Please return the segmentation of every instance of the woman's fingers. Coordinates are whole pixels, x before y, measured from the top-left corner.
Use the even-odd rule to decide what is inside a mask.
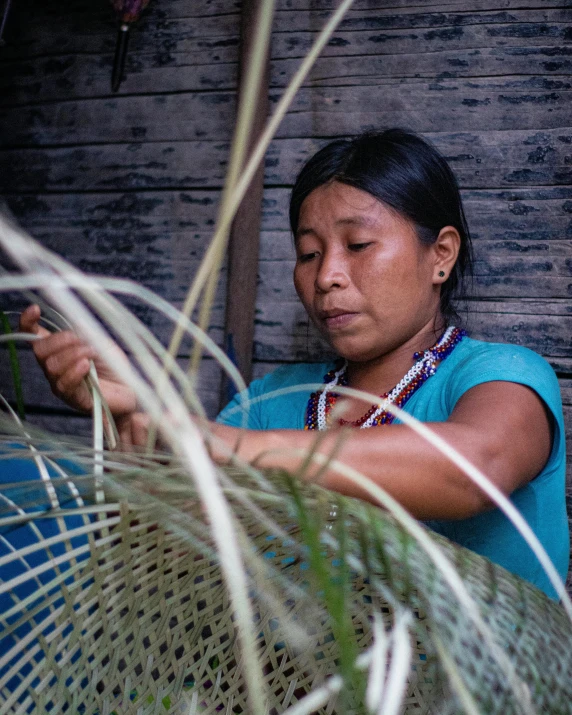
[[[148,415],[140,412],[133,413],[131,422],[132,424],[132,439],[134,445],[142,447],[146,445],[149,429],[150,419]]]
[[[39,321],[41,314],[39,306],[31,305],[20,315],[20,329],[26,332],[33,333],[43,338],[39,341],[35,341],[32,346],[35,355],[49,377],[51,374],[58,376],[74,361],[86,357],[92,359],[95,355],[95,351],[81,341],[79,337],[71,331],[65,331],[53,333],[40,326]]]
[[[90,411],[92,404],[92,400],[89,390],[83,381],[90,369],[90,361],[96,353],[92,348],[81,341],[75,333],[68,331],[52,333],[40,325],[41,312],[38,305],[31,305],[20,315],[20,330],[37,335],[43,339],[32,342],[33,352],[46,376],[54,394],[72,406],[83,411]]]
[[[87,355],[94,356],[95,352],[88,346],[74,333],[70,331],[63,331],[55,333],[48,333],[44,339],[37,341],[33,344],[34,353],[39,361],[47,364],[49,360],[55,368],[61,359],[65,359],[65,353],[72,355],[83,349]],[[59,358],[53,360],[51,359],[60,354]]]
[[[70,367],[56,378],[50,376],[50,383],[55,394],[79,409],[84,410],[89,410],[92,406],[92,398],[89,390],[84,381],[88,374],[90,369],[90,364],[88,358],[84,358],[79,361],[70,365]]]
[[[81,343],[77,344],[73,343],[68,346],[50,352],[44,360],[45,368],[49,374],[59,377],[75,367],[80,363],[89,370],[89,362],[93,355],[92,348]]]
[[[20,327],[23,331],[35,334],[43,338],[32,343],[34,353],[49,382],[53,392],[71,406],[82,411],[88,411],[92,408],[93,402],[90,391],[84,381],[90,370],[90,361],[93,360],[98,374],[100,389],[113,415],[129,414],[136,409],[136,395],[117,376],[108,364],[118,365],[127,361],[127,357],[119,348],[108,354],[105,363],[97,354],[95,350],[80,339],[77,334],[69,330],[52,333],[44,329],[39,323],[41,312],[39,306],[31,305],[20,316]]]
[[[146,445],[150,421],[149,415],[139,412],[134,412],[130,414],[121,416],[116,419],[116,425],[118,432],[122,450],[130,452],[137,448],[143,447]]]
[[[81,342],[75,334],[68,331],[52,334],[34,344],[34,353],[47,378],[54,393],[70,405],[82,411],[89,411],[92,406],[92,398],[89,390],[83,381],[90,371],[90,360],[94,355],[93,349]]]

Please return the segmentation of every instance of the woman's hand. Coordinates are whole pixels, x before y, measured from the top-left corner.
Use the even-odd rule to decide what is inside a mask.
[[[72,331],[66,331],[51,333],[39,324],[41,313],[39,306],[31,305],[20,316],[20,330],[35,334],[43,338],[32,343],[34,353],[55,395],[72,407],[83,412],[89,412],[93,405],[91,393],[85,381],[90,369],[90,361],[93,361],[97,372],[102,393],[109,406],[111,413],[115,416],[129,415],[136,410],[136,398],[132,390],[122,383],[91,346],[87,345]],[[114,360],[127,360],[126,356],[118,349]]]

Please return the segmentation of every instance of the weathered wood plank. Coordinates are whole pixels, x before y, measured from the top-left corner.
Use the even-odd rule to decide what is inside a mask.
[[[0,128],[3,134],[5,145],[75,144],[80,142],[151,141],[166,139],[200,139],[204,137],[230,139],[235,100],[234,92],[220,93],[203,93],[179,95],[161,95],[142,97],[123,97],[78,101],[73,100],[56,104],[40,105],[20,110],[19,130],[13,121],[13,110],[0,110]]]
[[[187,262],[182,258],[160,258],[154,259],[118,255],[110,256],[90,255],[78,258],[74,261],[78,268],[88,274],[95,274],[132,280],[154,291],[159,295],[170,302],[178,304],[183,301],[190,284],[198,269],[198,261]],[[217,301],[223,300],[224,292],[221,288],[217,296]],[[221,281],[225,281],[225,274],[223,270]]]
[[[27,229],[35,234],[39,232],[56,232],[67,228],[90,239],[89,230],[129,235],[129,240],[134,242],[137,232],[142,236],[150,232],[164,233],[176,230],[190,237],[196,233],[212,231],[219,197],[219,192],[197,191],[101,193],[72,193],[33,195],[29,196],[5,194],[6,202]],[[115,244],[112,239],[110,248]]]
[[[478,278],[499,275],[516,275],[527,274],[540,280],[540,275],[544,276],[543,280],[562,277],[566,279],[572,278],[572,240],[556,241],[490,241],[482,240],[475,243],[475,274]],[[285,270],[293,270],[294,262],[283,257],[275,263],[284,265]],[[261,267],[265,266],[272,262],[267,256]]]
[[[124,299],[123,302],[132,313],[138,319],[161,341],[163,345],[167,345],[174,331],[173,323],[161,313],[137,301]],[[223,346],[224,318],[224,295],[218,295],[215,301],[209,322],[208,331],[209,337],[219,346]],[[3,295],[1,304],[3,309],[20,312],[26,305],[22,299],[6,299]],[[189,337],[185,336],[182,341],[179,353],[181,357],[188,356],[195,342]],[[171,302],[178,307],[182,305],[182,300]],[[114,336],[121,343],[121,334]],[[205,348],[205,354],[210,355],[209,351]],[[196,323],[198,316],[194,314],[194,319]],[[223,286],[221,286],[221,294]]]
[[[552,299],[532,298],[528,298],[497,300],[478,300],[480,299],[469,300],[465,303],[460,303],[459,307],[463,312],[493,314],[505,313],[515,315],[560,316],[572,316],[572,303],[567,298],[563,299]]]
[[[469,80],[444,79],[428,85],[421,80],[409,80],[396,85],[386,80],[356,87],[313,88],[311,92],[301,91],[280,129],[279,136],[307,136],[318,133],[327,136],[342,135],[365,129],[375,129],[381,126],[402,125],[419,132],[440,131],[457,131],[461,127],[466,131],[478,131],[509,129],[540,129],[567,126],[571,112],[572,94],[568,88],[572,86],[568,79],[561,80],[542,78],[489,78]]]
[[[398,24],[402,18],[407,18],[407,16],[433,12],[443,14],[454,12],[463,13],[493,11],[508,13],[518,9],[527,8],[532,10],[539,9],[539,3],[535,0],[526,0],[522,2],[514,0],[506,0],[500,4],[497,0],[476,0],[467,8],[467,3],[462,0],[446,0],[439,2],[428,2],[412,3],[408,0],[355,0],[345,20],[366,15],[370,12],[375,11],[375,15],[380,18],[380,22],[386,22],[388,27],[392,27]],[[336,0],[279,0],[278,8],[284,10],[310,11],[313,15],[321,13],[332,12],[336,7]],[[557,0],[549,0],[542,3],[540,9],[568,7]]]
[[[524,188],[516,188],[508,190],[486,189],[482,190],[472,189],[461,191],[472,237],[476,241],[483,239],[493,240],[544,240],[569,238],[572,225],[572,187],[546,187]],[[265,220],[262,228],[269,231],[284,230],[287,223],[289,193],[287,189],[269,189],[265,195]]]
[[[278,133],[280,137],[335,136],[383,126],[401,124],[422,132],[439,131],[443,132],[484,130],[525,129],[540,130],[567,126],[572,112],[572,82],[568,79],[537,77],[505,77],[467,80],[445,78],[435,83],[413,79],[404,82],[387,79],[375,83],[376,92],[368,85],[342,87],[302,89],[298,94]],[[41,105],[19,110],[17,123],[13,121],[13,109],[0,110],[0,129],[3,133],[5,146],[110,142],[194,140],[205,138],[229,140],[235,97],[231,92],[212,92],[83,100]],[[279,97],[273,94],[270,99],[274,104]]]
[[[518,244],[483,240],[476,245],[475,278],[468,286],[469,294],[479,298],[532,298],[569,299],[572,289],[571,242],[522,242]],[[198,262],[185,260],[185,255],[163,255],[159,252],[149,255],[139,251],[133,254],[91,252],[87,255],[81,251],[81,243],[75,252],[66,252],[66,257],[87,273],[121,277],[137,281],[169,301],[180,304],[198,267]],[[283,258],[260,261],[258,273],[258,305],[264,305],[266,311],[272,311],[278,302],[297,300],[291,278],[294,262]],[[223,271],[213,319],[213,329],[218,333],[221,317],[225,275]],[[542,310],[549,312],[545,303]],[[145,314],[146,322],[151,319]]]
[[[195,187],[222,187],[229,151],[229,142],[175,142],[137,143],[46,148],[8,149],[0,150],[0,182],[12,192],[49,191],[84,191]],[[425,135],[446,157],[455,172],[461,186],[481,187],[526,186],[569,184],[572,180],[572,130],[559,129],[525,131],[430,133]],[[317,139],[294,138],[274,140],[266,155],[265,186],[290,184],[303,164],[325,141]]]
[[[384,77],[417,78],[432,77],[437,82],[444,78],[453,78],[495,76],[523,74],[544,74],[556,76],[564,76],[569,73],[572,62],[570,46],[518,45],[511,47],[482,47],[471,49],[460,48],[452,50],[447,46],[440,50],[426,52],[422,47],[416,52],[396,54],[375,53],[372,48],[371,54],[364,53],[339,57],[323,57],[315,62],[306,84],[314,86],[344,86],[375,82]],[[298,66],[299,59],[276,60],[272,64],[272,86],[279,87],[286,85]]]
[[[405,55],[446,50],[473,50],[477,52],[497,46],[501,48],[541,45],[557,46],[569,40],[572,12],[557,10],[553,22],[549,22],[544,12],[544,22],[536,22],[529,12],[511,13],[512,23],[502,23],[503,16],[498,14],[467,14],[449,19],[449,23],[436,28],[432,25],[430,17],[426,16],[418,23],[428,22],[426,27],[391,29],[384,29],[376,35],[372,26],[378,18],[361,14],[359,20],[346,29],[343,24],[334,35],[323,55],[330,56],[337,54],[350,57],[354,55]],[[303,57],[310,48],[317,33],[308,31],[307,26],[298,28],[292,37],[291,32],[275,34],[273,46],[273,58]],[[359,24],[365,25],[362,30],[357,28]],[[346,26],[350,24],[351,19],[346,22]]]
[[[492,315],[478,313],[471,316],[469,323],[472,335],[476,338],[484,340],[499,341],[528,347],[543,355],[550,356],[570,356],[572,348],[572,321],[570,317],[560,317],[556,319],[552,316],[534,316],[524,315],[520,316],[496,313]]]
[[[523,255],[542,257],[549,261],[553,257],[558,258],[564,271],[568,270],[565,258],[569,258],[572,252],[572,244],[566,238],[559,240],[557,234],[553,240],[526,240],[488,240],[483,237],[475,241],[477,259],[487,260],[499,255],[505,261]],[[289,231],[271,231],[262,233],[261,261],[275,261],[284,260],[290,262],[294,260],[294,249],[292,236]],[[565,230],[561,230],[559,236],[565,235]]]
[[[173,229],[173,235],[166,231],[153,231],[152,227],[138,234],[136,230],[99,229],[87,227],[81,230],[58,229],[56,224],[48,230],[33,231],[34,235],[41,237],[44,245],[76,262],[84,260],[86,269],[96,272],[95,262],[100,261],[102,266],[107,263],[110,268],[115,264],[140,261],[142,271],[147,264],[151,275],[155,275],[158,281],[166,278],[159,271],[172,271],[183,284],[187,277],[193,274],[211,237],[210,233],[196,233]],[[520,239],[516,228],[513,236],[500,240],[479,236],[475,241],[475,250],[477,262],[477,275],[490,275],[514,264],[514,270],[528,271],[538,262],[538,273],[562,277],[569,277],[570,238],[560,238],[568,232],[565,223],[563,228],[557,224],[547,240],[545,236]],[[261,262],[272,261],[288,261],[288,270],[293,266],[294,252],[290,231],[264,231],[261,235]],[[181,260],[180,270],[172,264]]]
[[[460,307],[461,317],[473,337],[497,342],[512,342],[530,347],[545,355],[557,370],[572,375],[572,307],[569,300],[562,299],[558,301],[527,300],[483,301],[471,301],[466,308]],[[308,319],[300,303],[295,299],[287,300],[278,293],[266,300],[259,296],[255,322],[255,355],[257,361],[287,362],[293,360],[316,361],[331,353],[312,325],[308,325]],[[136,311],[144,321],[163,342],[167,342],[172,331],[172,325],[151,311]],[[217,306],[211,321],[210,336],[221,341],[223,320],[221,306]],[[190,344],[187,340],[181,348],[181,355],[189,354]]]
[[[148,302],[146,297],[142,298],[123,292],[117,297],[165,346],[169,343],[174,329],[173,320]],[[208,327],[208,334],[219,346],[223,344],[226,277],[223,270],[216,292]],[[166,300],[176,307],[180,308],[186,295],[193,274],[189,278],[189,284],[183,279],[179,285],[168,282],[162,283],[159,279],[155,284],[153,279],[139,280],[138,284],[150,289],[158,296]],[[132,283],[134,274],[141,270],[136,260],[129,263],[111,262],[107,264],[93,260],[94,265],[101,269],[100,274],[116,277],[125,277]],[[10,311],[15,314],[21,312],[30,301],[19,293],[0,293],[0,307],[5,311]],[[186,335],[181,343],[180,356],[189,355],[194,341]],[[124,270],[126,276],[120,276],[114,273],[116,266]],[[198,319],[198,311],[194,312],[193,319],[196,323]],[[71,262],[82,267],[81,263],[77,258]],[[119,333],[116,337],[120,342],[123,337]],[[105,315],[102,320],[105,324]]]
[[[13,149],[0,150],[0,171],[2,185],[11,188],[11,192],[50,191],[96,191],[136,189],[191,187],[222,187],[230,148],[229,142],[194,141],[190,142],[168,142],[90,145],[73,147]]]

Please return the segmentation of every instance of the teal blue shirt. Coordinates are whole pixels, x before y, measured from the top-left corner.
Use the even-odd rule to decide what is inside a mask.
[[[558,382],[550,365],[540,356],[526,348],[505,344],[488,343],[465,338],[440,365],[437,371],[408,401],[403,409],[423,422],[439,422],[447,420],[461,396],[468,390],[479,384],[492,381],[505,381],[527,385],[539,395],[553,416],[554,432],[552,451],[546,466],[537,477],[511,495],[511,500],[523,515],[543,545],[563,579],[567,574],[569,555],[569,537],[565,501],[565,437],[561,400]],[[250,385],[247,392],[237,396],[219,415],[218,421],[229,425],[254,429],[303,429],[308,397],[332,367],[332,363],[286,365]],[[495,509],[470,518],[456,521],[436,520],[426,523],[435,531],[497,563],[533,583],[552,597],[557,597],[536,558],[515,528],[499,509]],[[273,397],[264,397],[277,390],[285,392]],[[311,386],[289,391],[293,387],[312,384]]]

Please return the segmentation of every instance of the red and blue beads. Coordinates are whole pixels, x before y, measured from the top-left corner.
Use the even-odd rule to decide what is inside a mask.
[[[464,330],[451,326],[445,332],[434,346],[423,352],[416,352],[413,356],[415,363],[393,390],[380,396],[381,401],[388,401],[401,409],[428,378],[434,375],[440,362],[447,358],[457,345],[467,335]],[[324,376],[325,386],[323,390],[312,393],[307,403],[305,430],[322,430],[328,427],[328,417],[340,395],[331,389],[336,386],[348,386],[347,362],[337,362],[335,367]],[[359,419],[354,421],[338,420],[340,425],[362,428],[390,424],[394,421],[394,416],[382,407],[382,404],[375,404]]]

